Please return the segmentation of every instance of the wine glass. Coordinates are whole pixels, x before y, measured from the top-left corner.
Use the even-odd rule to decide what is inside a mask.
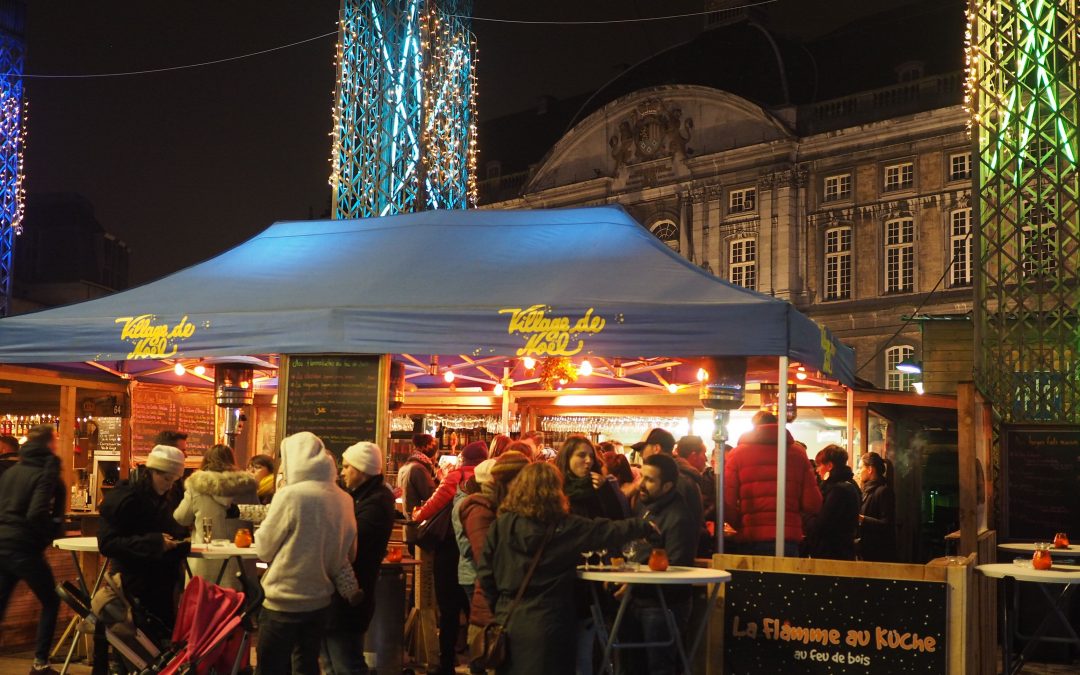
[[[602,568],[605,562],[604,558],[608,552],[606,548],[598,548],[594,552],[598,559],[598,565]]]
[[[631,569],[636,569],[638,549],[638,544],[637,540],[628,542],[624,545],[622,551],[627,565],[631,566]]]
[[[589,561],[593,554],[592,550],[581,551],[581,555],[584,559],[584,563],[583,567],[585,570],[589,570]]]

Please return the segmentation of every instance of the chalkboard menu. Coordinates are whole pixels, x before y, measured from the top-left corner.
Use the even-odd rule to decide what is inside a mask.
[[[283,389],[285,393],[283,437],[303,431],[309,431],[320,437],[328,449],[338,456],[349,446],[360,441],[380,442],[381,420],[385,412],[384,373],[381,365],[383,357],[376,355],[300,355],[287,357]]]
[[[732,580],[725,589],[724,670],[729,675],[756,675],[762,673],[897,673],[947,673],[947,584],[942,582],[910,581],[731,570]]]
[[[215,405],[212,391],[186,391],[178,392],[168,387],[141,385],[135,391],[132,398],[133,435],[132,442],[133,456],[145,457],[154,446],[154,439],[161,431],[179,431],[188,434],[186,454],[190,457],[200,455],[215,443]]]
[[[96,445],[96,453],[99,455],[112,455],[119,456],[121,452],[122,440],[122,418],[118,417],[99,417],[94,419],[97,426]]]
[[[1071,533],[1080,521],[1080,426],[1031,426],[1007,426],[1003,429],[1002,462],[1002,524],[1003,536],[1006,540],[1051,541],[1055,533],[1061,531]]]

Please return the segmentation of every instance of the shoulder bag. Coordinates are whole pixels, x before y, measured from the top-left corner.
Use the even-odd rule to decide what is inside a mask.
[[[492,623],[476,634],[470,644],[470,653],[472,657],[470,663],[473,668],[491,670],[499,668],[505,663],[508,651],[508,636],[504,628],[509,623],[514,612],[521,600],[527,587],[531,580],[546,547],[554,532],[555,524],[549,526],[544,539],[536,553],[512,603],[508,609],[504,624]]]

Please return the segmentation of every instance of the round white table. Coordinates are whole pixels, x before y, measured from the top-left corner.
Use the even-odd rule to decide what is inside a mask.
[[[1006,543],[998,545],[999,550],[1018,555],[1025,555],[1029,557],[1035,552],[1035,543]],[[1080,545],[1074,544],[1064,548],[1056,548],[1052,547],[1049,549],[1052,557],[1076,558],[1080,561]]]
[[[1003,663],[1006,673],[1015,674],[1023,667],[1029,651],[1039,642],[1048,642],[1070,644],[1080,647],[1080,636],[1070,622],[1066,613],[1070,600],[1080,586],[1080,565],[1055,564],[1048,570],[1037,570],[1029,566],[1011,563],[984,564],[976,567],[977,571],[987,577],[1001,579],[1013,586],[1011,609],[1006,597],[1002,598],[1001,604],[1004,617],[1005,635],[1003,642]],[[1029,635],[1022,634],[1018,625],[1019,609],[1019,584],[1014,582],[1032,583],[1042,592],[1048,601],[1050,608],[1034,632]],[[1066,637],[1045,636],[1055,616],[1066,632]],[[1020,654],[1014,659],[1012,653],[1013,637],[1027,641]]]
[[[597,638],[604,644],[601,673],[615,673],[611,653],[616,649],[624,649],[648,647],[675,647],[681,661],[683,672],[693,672],[691,663],[698,650],[708,619],[708,610],[697,629],[689,650],[684,649],[679,627],[668,607],[662,587],[686,585],[712,585],[708,598],[707,608],[713,608],[722,583],[731,581],[731,574],[724,570],[705,568],[673,566],[662,572],[653,571],[641,564],[636,571],[618,571],[600,568],[578,568],[577,575],[579,579],[596,583],[590,585],[593,601],[592,613],[597,630]],[[635,588],[639,586],[650,586],[656,589],[657,595],[670,632],[670,640],[663,643],[616,643],[617,637]],[[599,598],[596,588],[599,583],[625,584],[627,589],[622,596],[615,618],[609,631],[604,620]]]
[[[92,598],[99,588],[108,569],[108,559],[99,560],[97,573],[93,585],[89,587],[86,582],[86,576],[79,558],[79,553],[99,553],[97,536],[83,536],[81,537],[69,537],[57,539],[52,542],[53,547],[70,553],[72,557],[77,574],[80,591],[88,598]],[[78,642],[79,637],[76,628],[82,617],[75,615],[51,652],[54,657],[59,652],[67,638],[71,634],[71,643],[60,671],[61,675],[65,675],[71,664]]]
[[[189,557],[210,560],[221,560],[222,564],[216,578],[215,583],[220,585],[228,565],[229,560],[236,559],[238,569],[243,571],[242,559],[257,559],[258,555],[254,547],[241,548],[230,542],[226,544],[192,544]]]

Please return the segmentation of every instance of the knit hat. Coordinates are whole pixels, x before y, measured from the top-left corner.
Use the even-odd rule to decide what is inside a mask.
[[[359,442],[346,449],[342,456],[343,461],[365,474],[372,476],[378,475],[382,473],[383,458],[382,451],[376,444],[368,442]]]
[[[523,468],[529,464],[529,460],[523,453],[515,451],[507,451],[495,460],[495,463],[491,470],[492,478],[501,482],[507,483],[514,479]]]
[[[487,445],[482,441],[475,441],[465,446],[460,455],[461,462],[463,466],[476,466],[487,458],[488,454],[487,449]]]
[[[179,475],[183,473],[185,465],[185,456],[183,452],[175,447],[164,445],[156,445],[151,451],[147,457],[146,468],[156,470],[172,475]]]
[[[493,480],[492,470],[497,460],[489,458],[477,465],[475,470],[474,477],[478,484],[484,484],[492,482]]]

